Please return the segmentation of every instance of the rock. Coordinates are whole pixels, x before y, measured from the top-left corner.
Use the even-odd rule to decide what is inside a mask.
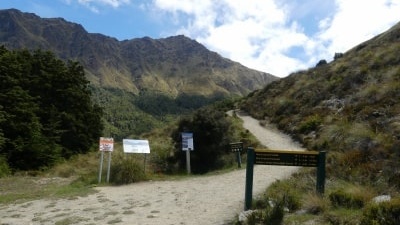
[[[389,195],[379,195],[381,196],[377,196],[372,199],[373,202],[376,203],[387,202],[391,200],[391,196]]]
[[[238,215],[238,219],[240,223],[241,224],[247,224],[248,218],[251,215],[256,211],[252,210],[246,210],[248,211],[243,211]]]

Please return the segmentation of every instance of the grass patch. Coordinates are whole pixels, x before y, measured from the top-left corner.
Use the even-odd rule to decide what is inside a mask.
[[[324,219],[320,216],[318,216],[310,214],[303,213],[301,214],[289,214],[285,215],[284,220],[284,224],[287,225],[298,225],[309,224],[328,225],[332,225],[328,222],[323,220]]]
[[[48,197],[55,198],[65,198],[75,196],[84,196],[95,192],[90,186],[71,180],[73,179],[57,178],[38,177],[16,176],[13,177],[1,178],[0,181],[0,204],[5,204],[13,202],[18,202],[20,203],[32,200],[37,199]],[[29,189],[25,188],[29,186]]]
[[[336,225],[343,224],[360,224],[360,219],[362,215],[362,210],[349,209],[343,208],[338,208],[340,209],[330,210],[331,211],[325,213],[323,217],[326,222],[329,222],[329,224],[338,224]]]

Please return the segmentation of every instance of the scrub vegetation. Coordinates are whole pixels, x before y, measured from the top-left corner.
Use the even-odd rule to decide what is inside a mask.
[[[281,217],[280,224],[296,224],[295,220],[317,221],[316,224],[399,224],[400,218],[395,214],[400,208],[398,202],[400,186],[400,138],[399,134],[400,90],[400,28],[398,23],[390,30],[368,41],[357,46],[343,54],[335,54],[334,61],[328,64],[319,65],[308,70],[296,72],[285,78],[268,85],[263,89],[252,93],[242,100],[240,107],[261,120],[267,119],[276,124],[281,130],[290,135],[310,150],[327,152],[327,168],[326,193],[322,196],[316,194],[314,188],[315,170],[303,170],[297,175],[286,181],[279,182],[268,189],[264,200],[280,207],[290,213]],[[391,196],[381,203],[373,198],[378,196]],[[261,209],[265,208],[261,203],[262,207],[254,206]]]

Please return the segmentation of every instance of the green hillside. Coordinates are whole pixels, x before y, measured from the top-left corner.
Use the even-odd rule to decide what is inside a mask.
[[[331,203],[345,208],[357,201],[357,195],[363,193],[363,197],[370,193],[367,189],[376,195],[398,196],[400,189],[400,82],[400,23],[385,32],[370,40],[360,44],[347,52],[335,54],[333,61],[328,64],[323,60],[314,68],[294,73],[285,78],[267,85],[264,89],[251,93],[241,103],[241,108],[260,120],[268,120],[278,125],[280,129],[290,135],[304,145],[308,150],[327,151],[327,181],[328,195]],[[367,204],[367,199],[371,200],[370,195],[358,205],[350,208],[363,209]],[[394,205],[390,210],[385,208],[390,214],[399,210],[399,205]],[[329,224],[354,224],[354,222],[326,223]],[[396,223],[374,223],[377,224],[398,224],[400,220],[397,216]],[[357,194],[348,190],[358,188]],[[349,199],[342,197],[347,193]]]
[[[94,100],[104,107],[105,115],[104,120],[105,128],[103,135],[114,135],[118,139],[132,135],[138,135],[160,126],[162,124],[200,107],[224,98],[234,98],[244,96],[252,91],[259,89],[278,78],[270,74],[250,69],[238,63],[222,57],[218,54],[209,50],[198,42],[182,35],[157,39],[146,37],[120,41],[114,38],[99,34],[88,33],[80,24],[72,23],[60,18],[43,18],[31,13],[25,13],[15,9],[5,9],[0,11],[0,44],[11,50],[27,49],[33,51],[39,49],[52,52],[59,58],[66,61],[71,60],[79,62],[84,68],[86,77],[90,82],[91,89],[94,94]]]

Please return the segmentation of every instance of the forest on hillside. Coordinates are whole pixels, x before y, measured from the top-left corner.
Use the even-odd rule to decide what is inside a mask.
[[[0,47],[0,166],[4,172],[6,167],[9,171],[18,170],[28,170],[41,169],[54,165],[57,161],[68,158],[75,154],[88,152],[97,141],[103,129],[102,117],[103,112],[100,106],[92,101],[89,83],[85,78],[84,69],[79,63],[71,61],[65,62],[55,57],[52,53],[39,50],[32,52],[26,50],[10,51],[4,47]]]

